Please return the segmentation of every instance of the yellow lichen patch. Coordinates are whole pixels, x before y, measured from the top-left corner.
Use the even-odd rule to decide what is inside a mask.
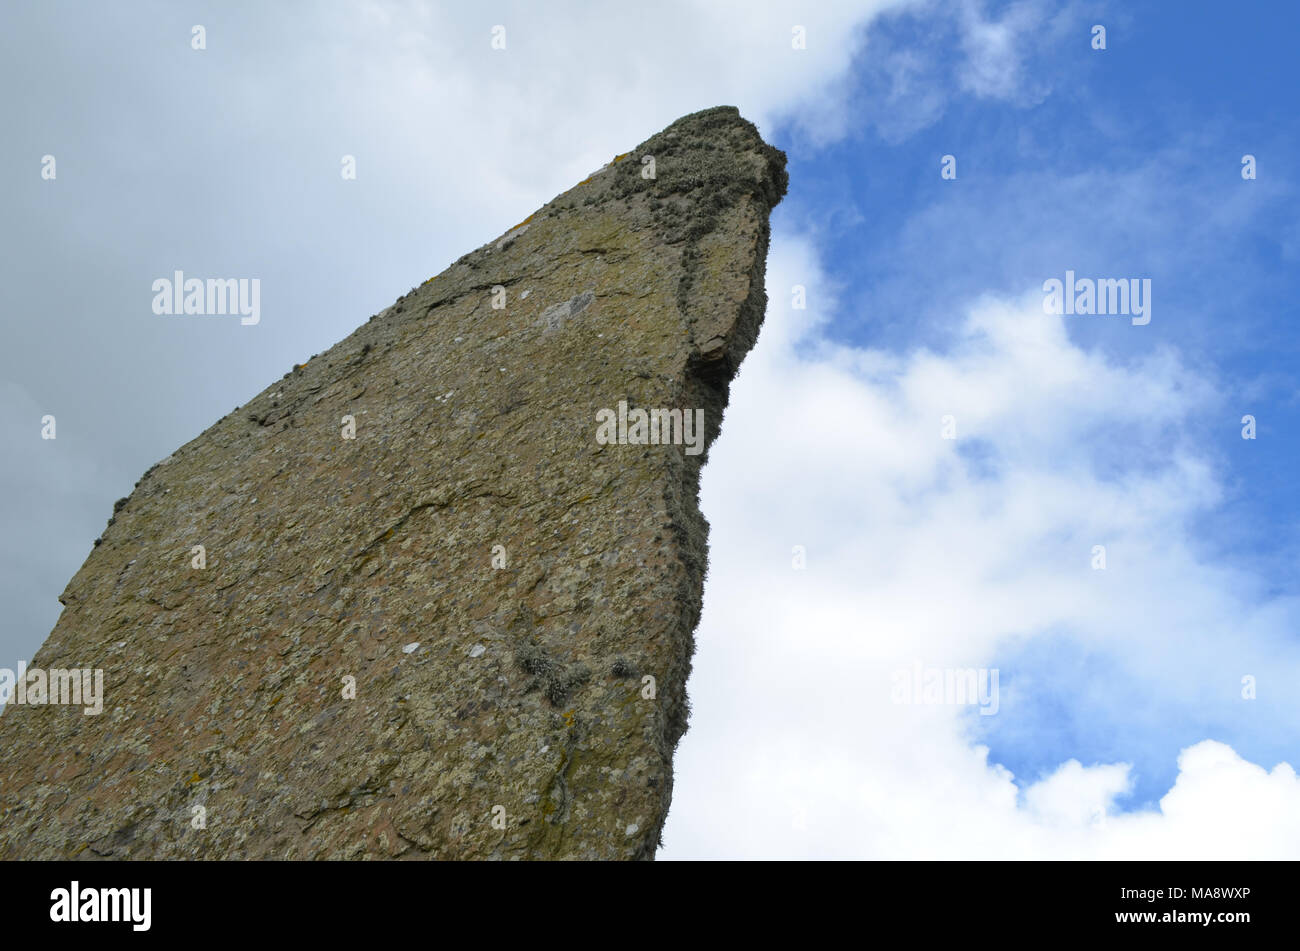
[[[626,158],[626,157],[632,153],[623,153],[615,156],[611,163],[611,164],[619,162]]]

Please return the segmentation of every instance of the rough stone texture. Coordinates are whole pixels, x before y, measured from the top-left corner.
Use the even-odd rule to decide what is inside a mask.
[[[701,456],[674,445],[598,445],[595,414],[602,408],[704,408],[708,441],[716,437],[730,382],[762,323],[769,211],[786,191],[785,159],[729,106],[686,116],[398,301],[327,352],[311,359],[145,473],[60,598],[66,608],[32,666],[104,668],[105,712],[89,717],[78,706],[10,706],[0,718],[0,858],[652,858],[673,788],[670,756],[687,723],[686,687],[706,565],[706,523],[696,505]],[[206,546],[206,569],[191,567],[192,546]],[[355,439],[342,438],[343,416],[356,417]],[[493,285],[505,287],[506,307],[492,308]],[[643,177],[644,155],[654,156],[656,178]],[[206,829],[191,824],[197,805],[206,808]],[[504,546],[506,567],[492,567],[495,545]],[[347,677],[355,677],[356,699],[343,697]]]

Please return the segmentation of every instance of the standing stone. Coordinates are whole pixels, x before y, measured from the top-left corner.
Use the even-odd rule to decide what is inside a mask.
[[[687,724],[686,688],[705,574],[707,525],[697,506],[701,450],[717,435],[730,382],[762,324],[769,211],[786,192],[785,158],[730,106],[687,115],[399,300],[328,351],[308,361],[145,473],[60,598],[66,609],[31,666],[104,670],[104,712],[87,716],[81,706],[10,703],[0,718],[0,858],[652,858],[672,795],[671,755]],[[644,410],[680,410],[683,424],[703,413],[703,444],[671,415]]]

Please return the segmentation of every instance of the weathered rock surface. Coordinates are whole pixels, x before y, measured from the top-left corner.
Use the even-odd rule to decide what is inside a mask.
[[[598,443],[597,412],[618,407],[703,409],[708,442],[717,434],[729,383],[762,323],[769,211],[786,191],[785,158],[728,106],[685,117],[409,294],[146,472],[60,598],[66,608],[32,666],[105,670],[104,712],[96,717],[75,706],[10,704],[0,719],[0,858],[652,858],[671,797],[671,753],[686,727],[688,675],[706,565],[706,524],[696,505],[701,456],[684,445]],[[355,418],[355,438],[344,438],[345,415]],[[192,566],[201,544],[207,567]]]

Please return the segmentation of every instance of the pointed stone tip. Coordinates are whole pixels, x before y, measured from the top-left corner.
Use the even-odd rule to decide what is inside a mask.
[[[743,117],[736,106],[720,105],[685,115],[677,119],[642,145],[640,151],[670,143],[689,149],[714,149],[724,143],[740,155],[752,152],[762,160],[751,179],[755,187],[755,193],[763,197],[770,209],[781,201],[788,189],[787,157],[784,152],[765,141],[754,124]]]

